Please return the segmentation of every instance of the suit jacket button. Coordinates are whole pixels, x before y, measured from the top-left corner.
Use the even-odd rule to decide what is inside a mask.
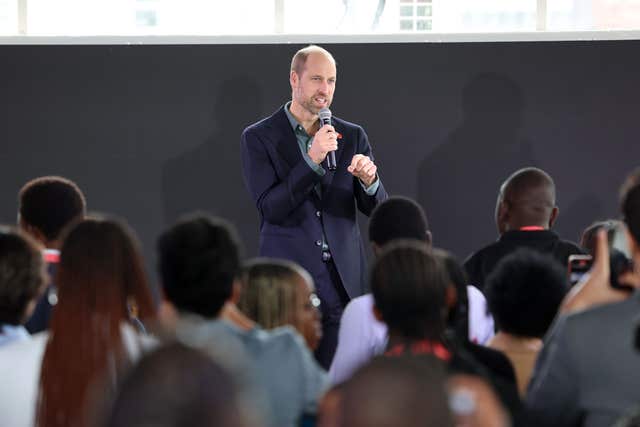
[[[316,240],[315,244],[317,245],[315,246],[322,246],[322,241],[320,240]]]
[[[315,213],[317,217],[321,217],[321,211],[316,211],[316,213]]]

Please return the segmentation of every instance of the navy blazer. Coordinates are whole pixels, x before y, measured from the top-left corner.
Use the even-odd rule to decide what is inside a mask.
[[[315,279],[326,268],[323,264],[321,243],[324,231],[335,265],[347,293],[352,298],[363,294],[367,288],[365,278],[367,269],[364,249],[357,221],[356,208],[368,216],[377,204],[388,197],[381,181],[375,194],[371,196],[366,194],[360,182],[347,171],[353,156],[359,153],[373,158],[367,136],[362,127],[333,117],[332,124],[341,135],[336,153],[337,171],[327,171],[323,177],[318,174],[304,160],[292,127],[282,107],[271,116],[246,128],[241,137],[242,163],[245,183],[257,207],[260,217],[260,255],[293,260],[308,270]],[[314,189],[314,185],[321,183],[321,198]]]

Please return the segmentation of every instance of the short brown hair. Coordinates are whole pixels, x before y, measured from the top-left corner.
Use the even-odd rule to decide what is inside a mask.
[[[317,53],[322,54],[329,58],[335,66],[336,62],[332,54],[325,49],[319,46],[315,45],[310,45],[297,51],[293,57],[291,62],[291,66],[290,70],[295,72],[300,76],[304,68],[307,59],[310,54]]]

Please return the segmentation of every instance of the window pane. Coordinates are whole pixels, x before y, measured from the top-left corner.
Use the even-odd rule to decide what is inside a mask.
[[[12,35],[17,34],[18,30],[18,19],[17,0],[0,0],[0,35]]]
[[[409,30],[413,30],[413,20],[401,20],[400,23],[400,30],[404,31]]]
[[[433,0],[433,30],[439,32],[495,32],[518,31],[535,31],[536,27],[537,0],[485,0],[481,1],[475,0]],[[549,0],[550,3],[557,0]]]
[[[619,29],[640,29],[640,0],[554,0],[548,2],[547,11],[547,25],[549,30],[596,30]]]
[[[416,16],[431,16],[432,14],[432,7],[430,6],[418,6],[416,10],[417,10]]]
[[[413,6],[401,6],[400,9],[400,16],[405,17],[412,17],[413,15]]]
[[[430,31],[432,26],[430,20],[419,20],[417,21],[416,22],[417,30],[420,31]]]
[[[28,0],[28,30],[31,35],[109,35],[182,34],[186,35],[219,34],[269,34],[274,32],[274,6],[272,1],[258,0],[229,1],[215,0],[35,0]]]
[[[25,0],[27,5],[27,29],[29,35],[56,36],[112,35],[237,35],[290,34],[365,34],[374,33],[389,34],[414,31],[461,32],[503,32],[536,31],[537,0],[204,0]],[[569,30],[640,29],[640,0],[547,0],[547,29],[553,31]],[[18,30],[18,0],[0,0],[0,35],[16,35]]]

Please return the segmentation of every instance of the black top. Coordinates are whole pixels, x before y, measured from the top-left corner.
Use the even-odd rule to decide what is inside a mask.
[[[57,300],[57,289],[53,283],[53,279],[55,275],[57,264],[55,263],[48,263],[47,267],[50,279],[50,282],[42,296],[40,298],[31,317],[24,325],[30,334],[34,334],[48,329],[53,308]]]
[[[522,247],[533,249],[545,254],[549,254],[563,266],[567,266],[568,257],[573,254],[582,254],[586,253],[578,246],[571,242],[560,239],[558,235],[552,231],[548,230],[524,231],[516,230],[503,233],[496,242],[485,247],[474,253],[465,261],[464,266],[469,278],[469,283],[482,291],[487,277],[491,273],[498,262],[505,256]]]
[[[522,406],[518,392],[514,370],[510,361],[504,354],[496,350],[472,343],[466,340],[461,344],[457,344],[454,352],[454,356],[450,363],[449,368],[452,373],[463,373],[480,376],[486,379],[509,414],[512,421],[512,426],[520,426],[522,422]]]

